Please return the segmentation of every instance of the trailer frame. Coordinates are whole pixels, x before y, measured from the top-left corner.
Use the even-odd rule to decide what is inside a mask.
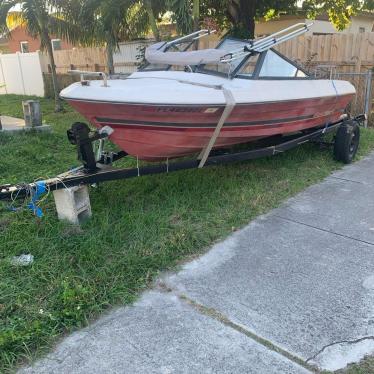
[[[191,159],[171,162],[167,161],[161,164],[130,168],[118,168],[112,167],[112,163],[129,155],[125,152],[101,152],[98,158],[94,153],[93,143],[107,138],[109,134],[104,131],[92,131],[85,123],[77,122],[67,132],[70,143],[77,146],[78,159],[82,162],[81,166],[49,179],[42,181],[44,191],[52,191],[82,185],[87,185],[148,175],[167,173],[182,170],[198,168],[200,163],[200,159]],[[343,125],[347,126],[353,123],[362,124],[365,120],[365,115],[360,115],[351,119],[346,116],[335,123],[327,124],[323,127],[288,136],[283,136],[284,141],[268,146],[231,153],[225,153],[221,150],[213,151],[206,160],[204,167],[242,161],[252,160],[258,158],[277,155],[307,142],[317,142],[321,144],[334,145],[334,142],[326,143],[321,139],[325,135],[336,131]],[[0,200],[13,200],[30,197],[35,200],[35,195],[40,189],[41,181],[27,184],[10,184],[0,185]]]

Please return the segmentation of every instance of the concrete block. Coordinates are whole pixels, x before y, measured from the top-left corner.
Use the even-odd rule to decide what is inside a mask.
[[[63,189],[55,191],[53,191],[57,213],[60,220],[66,220],[74,224],[78,224],[92,216],[92,213],[90,203],[88,187],[85,185],[81,186],[77,186]]]
[[[42,118],[40,106],[40,102],[35,100],[28,100],[22,102],[24,116],[25,124],[26,127],[30,127],[41,126],[42,124]]]

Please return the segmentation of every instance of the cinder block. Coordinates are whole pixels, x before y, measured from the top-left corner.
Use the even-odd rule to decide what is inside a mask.
[[[84,186],[77,186],[54,191],[53,192],[57,213],[60,220],[66,220],[74,224],[78,224],[90,217],[91,217],[92,213],[90,203],[88,188],[85,184]]]
[[[42,119],[40,106],[40,102],[36,100],[28,100],[22,102],[24,115],[25,125],[27,127],[32,127],[41,126],[42,124]]]

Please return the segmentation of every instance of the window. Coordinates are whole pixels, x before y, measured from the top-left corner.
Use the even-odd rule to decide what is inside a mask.
[[[51,40],[52,44],[52,47],[54,51],[63,49],[61,47],[61,40],[59,39],[53,39]]]
[[[359,33],[365,33],[365,27],[359,27]]]
[[[307,76],[303,71],[299,70],[298,70],[296,74],[296,77],[307,77]]]
[[[198,70],[216,72],[227,75],[234,71],[242,62],[246,56],[244,55],[228,63],[210,64],[202,65]],[[231,38],[225,38],[217,47],[217,49],[227,51],[227,53],[232,52],[237,50],[240,51],[244,46],[248,44],[248,41],[244,40],[240,40]]]
[[[29,51],[28,41],[21,41],[20,44],[20,52],[23,53],[28,53]]]
[[[260,73],[260,77],[295,77],[298,71],[297,67],[296,67],[271,50],[269,50],[266,54]]]
[[[254,55],[250,56],[243,66],[240,69],[238,75],[240,77],[250,77],[253,75],[259,56],[257,53],[256,55]]]

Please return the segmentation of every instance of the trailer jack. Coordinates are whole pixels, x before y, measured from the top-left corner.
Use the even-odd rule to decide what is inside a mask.
[[[92,172],[98,169],[96,165],[96,160],[92,145],[92,143],[98,140],[106,138],[108,135],[104,132],[101,133],[97,131],[92,132],[88,125],[82,122],[75,122],[67,132],[67,136],[70,143],[77,146],[78,160],[82,162],[84,169],[88,172]]]

